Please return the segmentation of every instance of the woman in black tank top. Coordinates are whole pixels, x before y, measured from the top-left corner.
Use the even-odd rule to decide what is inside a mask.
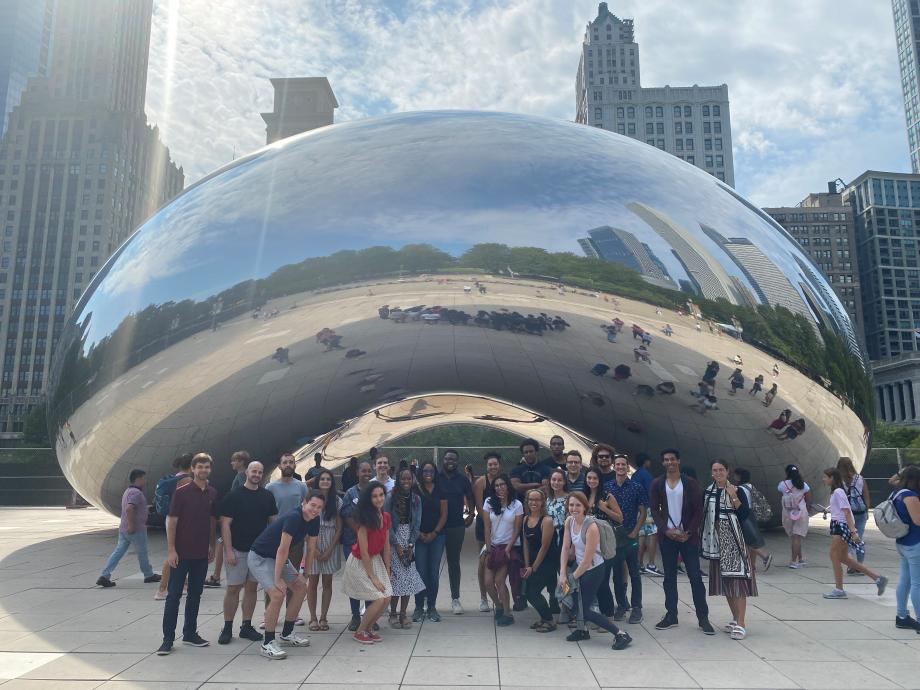
[[[546,512],[546,498],[542,491],[534,489],[527,492],[526,499],[526,510],[522,528],[524,564],[521,575],[526,581],[526,598],[540,616],[540,620],[531,626],[538,632],[545,633],[556,629],[549,604],[543,594],[545,588],[552,596],[558,576],[557,567],[559,558],[553,522]]]

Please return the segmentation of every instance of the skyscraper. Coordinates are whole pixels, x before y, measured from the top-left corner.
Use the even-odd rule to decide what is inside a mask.
[[[333,124],[334,116],[334,109],[339,106],[327,77],[306,77],[304,78],[274,78],[270,80],[274,88],[274,106],[272,112],[261,114],[266,124],[266,143],[270,144],[280,139],[321,127]]]
[[[20,101],[21,93],[25,90],[29,77],[46,75],[49,57],[54,11],[54,0],[1,0],[0,5],[0,138],[4,133],[10,112]]]
[[[587,24],[576,79],[576,122],[610,130],[639,140],[668,152],[702,169],[733,187],[734,181],[728,90],[727,85],[707,86],[644,88],[640,80],[639,47],[636,42],[633,19],[619,19],[610,12],[606,2],[600,2],[596,19]]]
[[[608,226],[603,226],[588,231],[589,237],[578,240],[586,256],[621,264],[640,273],[646,281],[676,290],[677,285],[672,281],[663,264],[647,245],[639,241],[635,235],[625,230]]]
[[[59,0],[56,10],[51,64],[47,78],[33,78],[10,117],[6,134],[0,142],[0,347],[4,356],[0,382],[0,438],[16,437],[30,408],[42,400],[52,354],[68,313],[108,256],[152,212],[183,189],[184,173],[171,162],[168,149],[160,142],[157,128],[147,125],[144,108],[152,0]]]
[[[892,0],[892,5],[896,36],[898,59],[900,67],[902,89],[904,100],[909,149],[913,173],[920,173],[920,85],[917,78],[920,73],[920,2],[916,0]]]

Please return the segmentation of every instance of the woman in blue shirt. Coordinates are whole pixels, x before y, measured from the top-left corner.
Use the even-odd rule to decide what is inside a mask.
[[[897,610],[896,615],[896,628],[915,629],[920,635],[920,622],[909,615],[907,603],[909,593],[916,617],[920,618],[920,466],[911,465],[900,471],[898,487],[893,501],[899,516],[909,527],[908,533],[896,540],[896,547],[900,557],[900,574],[896,591]]]

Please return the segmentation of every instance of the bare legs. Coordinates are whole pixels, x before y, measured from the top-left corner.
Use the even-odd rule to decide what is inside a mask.
[[[293,622],[297,617],[307,592],[307,585],[302,576],[298,577],[288,584],[287,590],[291,593],[285,612],[285,622]],[[265,632],[274,632],[276,627],[281,608],[285,598],[285,593],[273,586],[267,593],[270,601],[265,611]]]
[[[726,599],[732,615],[732,619],[742,628],[746,627],[745,623],[746,607],[746,597],[726,597]]]
[[[385,612],[389,602],[389,598],[383,597],[366,604],[365,613],[355,633],[367,633]]]
[[[307,581],[307,599],[310,616],[310,622],[324,621],[326,620],[332,597],[332,581],[333,575],[310,575]],[[316,611],[317,603],[318,587],[320,578],[322,578],[322,587],[321,612],[318,620]]]
[[[794,534],[790,536],[791,554],[791,563],[804,562],[803,545],[804,538],[802,536]]]
[[[640,569],[647,565],[655,565],[657,545],[657,534],[650,534],[652,535],[641,536],[640,539],[638,559]]]
[[[492,599],[496,609],[501,609],[507,612],[511,610],[510,603],[510,594],[507,584],[507,566],[494,571],[486,567],[484,578],[487,592]]]
[[[879,576],[863,564],[850,557],[847,544],[839,535],[833,535],[830,551],[830,558],[834,574],[836,590],[843,590],[843,566],[846,565],[847,567],[862,573],[874,581],[878,580]]]

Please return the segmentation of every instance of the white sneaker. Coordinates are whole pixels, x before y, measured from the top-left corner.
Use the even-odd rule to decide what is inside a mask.
[[[451,607],[453,615],[463,615],[464,611],[461,604],[459,599],[452,599]]]
[[[480,612],[488,612],[492,610],[487,598],[482,598],[480,602],[479,609]]]
[[[159,590],[157,590],[152,598],[157,601],[163,601],[167,598],[167,594],[166,592],[162,592]]]
[[[260,654],[270,659],[283,659],[287,657],[287,652],[281,649],[276,639],[262,644],[260,650]]]
[[[264,630],[265,628],[265,622],[264,618],[263,618],[258,627],[260,630]]]
[[[306,647],[310,645],[310,641],[309,637],[299,635],[298,633],[292,631],[290,635],[280,635],[280,639],[285,645],[295,647]]]

